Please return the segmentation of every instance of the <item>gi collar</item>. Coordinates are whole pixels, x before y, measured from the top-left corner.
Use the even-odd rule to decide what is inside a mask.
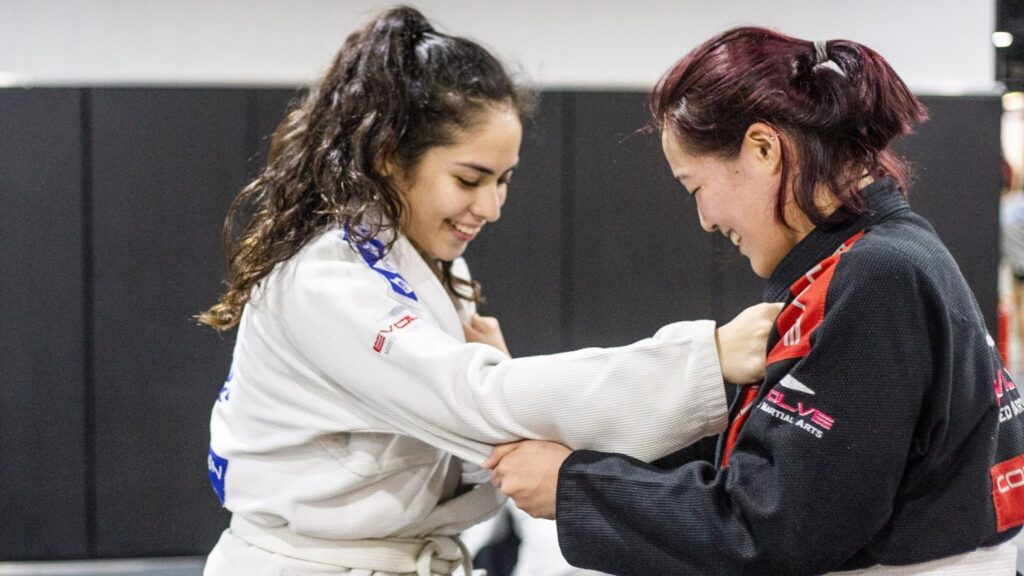
[[[861,191],[867,202],[867,211],[844,224],[827,228],[817,227],[810,233],[785,256],[776,268],[767,282],[763,295],[766,302],[786,302],[791,295],[789,291],[790,287],[801,275],[836,251],[842,243],[858,232],[909,210],[909,205],[901,196],[894,182],[887,178],[880,178]]]

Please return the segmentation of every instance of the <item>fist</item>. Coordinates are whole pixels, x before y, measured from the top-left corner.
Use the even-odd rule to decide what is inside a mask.
[[[486,317],[474,314],[468,323],[463,323],[463,327],[466,341],[486,344],[498,349],[508,356],[510,356],[500,325],[497,319],[493,317]]]

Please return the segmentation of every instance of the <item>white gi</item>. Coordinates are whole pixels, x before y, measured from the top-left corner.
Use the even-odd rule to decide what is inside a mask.
[[[235,517],[207,562],[206,574],[298,574],[351,574],[450,573],[461,552],[447,538],[495,513],[503,501],[479,466],[494,445],[524,438],[553,440],[574,448],[625,453],[649,461],[724,429],[728,416],[712,321],[681,322],[665,326],[651,338],[623,347],[512,359],[489,345],[465,342],[458,308],[426,262],[403,236],[382,259],[383,244],[375,239],[353,249],[340,228],[331,228],[315,238],[296,255],[280,265],[255,289],[239,324],[232,369],[214,407],[211,420],[210,477],[219,498]],[[437,557],[450,556],[451,567],[434,557],[430,568],[408,568],[411,561],[380,561],[373,550],[427,545],[426,536],[439,536],[430,547]],[[462,304],[462,319],[473,313],[473,306]],[[460,259],[455,272],[469,277]]]

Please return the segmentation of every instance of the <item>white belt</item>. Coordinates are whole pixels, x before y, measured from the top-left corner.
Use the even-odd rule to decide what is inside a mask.
[[[301,535],[294,532],[286,526],[270,527],[258,525],[234,514],[229,527],[233,535],[249,544],[267,551],[296,559],[321,563],[343,568],[367,570],[402,575],[431,576],[437,575],[450,576],[458,567],[463,566],[466,575],[473,574],[472,557],[467,548],[457,536],[429,536],[422,538],[400,538],[345,540],[330,540]]]
[[[892,566],[878,565],[863,569],[830,573],[835,576],[1015,576],[1017,549],[1012,540],[996,546],[977,549],[967,553],[928,562],[903,566]]]

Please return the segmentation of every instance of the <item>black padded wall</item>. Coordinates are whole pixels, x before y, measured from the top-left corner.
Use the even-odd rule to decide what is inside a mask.
[[[192,316],[216,300],[224,270],[219,231],[230,200],[245,181],[246,142],[246,94],[240,90],[93,90],[94,226],[95,245],[96,455],[96,553],[102,557],[194,554],[209,550],[228,521],[205,478],[209,411],[229,366],[231,338],[197,326]]]
[[[565,118],[564,100],[568,97],[560,92],[544,93],[534,117],[525,120],[519,167],[513,175],[507,200],[499,220],[488,225],[467,251],[466,258],[476,279],[481,282],[487,302],[480,310],[481,314],[499,318],[510,351],[515,357],[557,352],[563,349],[563,304],[565,299],[563,271],[567,261],[563,208],[566,192],[566,177],[563,172],[566,160],[562,137]]]
[[[637,132],[647,124],[646,94],[594,92],[570,95],[570,129],[564,140],[575,158],[571,167],[572,211],[565,220],[571,227],[572,272],[571,347],[621,345],[653,334],[659,327],[673,321],[712,316],[712,238],[700,228],[695,203],[677,186],[663,157],[658,133]]]
[[[911,183],[909,200],[913,209],[930,221],[951,252],[975,294],[992,335],[996,335],[996,317],[998,302],[999,226],[1000,161],[1001,155],[1000,137],[1002,108],[1000,96],[921,97],[922,102],[929,108],[930,120],[918,127],[916,133],[896,145],[896,150],[913,163],[915,178]]]
[[[765,280],[754,274],[749,261],[729,240],[717,233],[714,237],[714,249],[710,272],[712,279],[712,318],[721,323],[726,323],[747,307],[762,301]]]
[[[269,136],[298,91],[284,89],[217,90],[131,88],[78,90],[0,90],[0,240],[6,248],[0,257],[0,382],[5,387],[0,406],[0,516],[0,560],[205,554],[229,520],[208,486],[205,464],[209,411],[229,365],[233,334],[219,335],[190,319],[219,295],[224,269],[220,233],[229,200],[263,165]],[[672,179],[656,134],[637,132],[646,125],[645,92],[547,92],[534,119],[526,121],[521,159],[501,221],[490,225],[466,254],[490,301],[481,312],[499,317],[514,355],[545,353],[584,346],[625,344],[648,335],[667,322],[701,317],[725,321],[760,298],[763,284],[727,240],[701,231],[695,207]],[[961,265],[994,331],[998,253],[999,101],[997,97],[924,97],[933,118],[899,147],[918,168],[910,203],[933,223]]]
[[[22,560],[81,557],[88,554],[88,493],[87,424],[85,350],[83,247],[82,96],[79,90],[34,89],[30,90],[0,90],[0,247],[0,407],[0,559]]]
[[[284,117],[291,104],[300,101],[305,92],[300,89],[264,89],[246,91],[249,102],[249,115],[247,123],[247,176],[255,177],[266,163],[266,159],[273,133]]]

